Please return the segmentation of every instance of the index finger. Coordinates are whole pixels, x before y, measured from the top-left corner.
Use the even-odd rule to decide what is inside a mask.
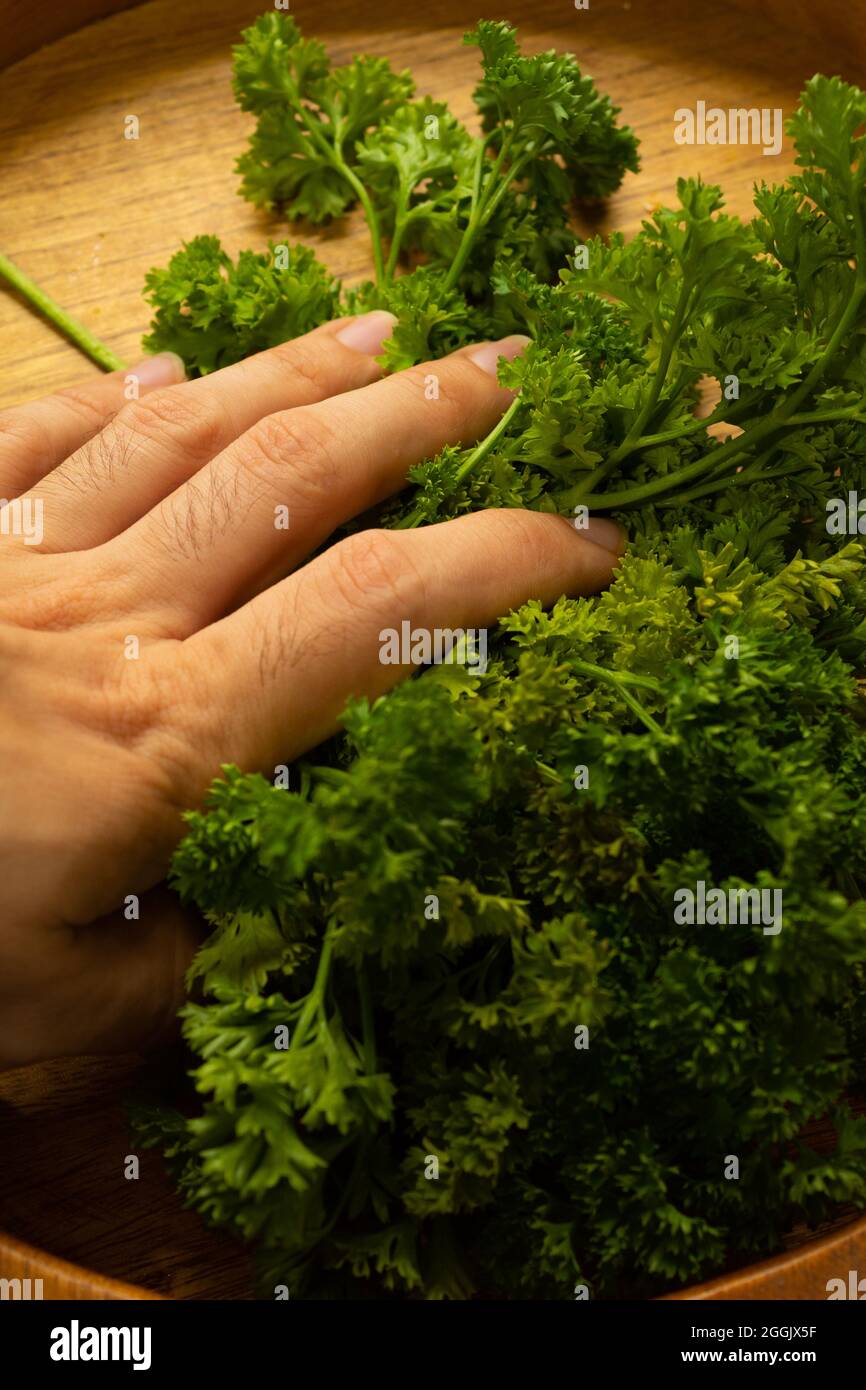
[[[33,548],[56,553],[89,549],[106,542],[126,530],[258,421],[276,411],[315,402],[376,381],[383,373],[375,358],[395,321],[393,314],[378,310],[358,317],[333,320],[309,333],[195,380],[157,390],[125,405],[108,427],[41,481],[38,492],[45,513],[45,544]]]
[[[7,499],[17,496],[33,486],[74,451],[82,446],[107,424],[129,398],[181,382],[185,379],[184,364],[175,353],[165,352],[145,359],[140,363],[0,412],[0,495]]]

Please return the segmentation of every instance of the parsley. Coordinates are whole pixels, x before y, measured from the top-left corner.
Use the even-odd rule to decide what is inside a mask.
[[[241,251],[235,265],[214,236],[199,236],[176,253],[165,270],[154,269],[146,276],[146,289],[155,314],[150,333],[143,341],[149,353],[172,349],[183,358],[190,375],[202,375],[307,332],[336,314],[340,288],[306,246],[271,245],[268,254]]]
[[[758,187],[751,223],[725,214],[719,189],[689,179],[631,242],[594,239],[567,263],[571,199],[607,195],[636,164],[635,139],[568,55],[522,55],[508,25],[483,21],[467,39],[481,49],[478,138],[381,59],[359,58],[340,69],[284,15],[270,13],[247,30],[235,56],[235,93],[257,124],[240,166],[245,196],[292,219],[327,220],[359,202],[369,223],[374,280],[340,292],[309,251],[294,247],[287,269],[247,252],[233,265],[213,238],[198,238],[147,280],[156,315],[150,345],[176,348],[201,373],[345,310],[387,304],[399,317],[384,359],[395,368],[479,337],[523,329],[534,341],[501,375],[520,395],[485,441],[471,449],[450,448],[413,470],[414,493],[388,505],[387,524],[417,525],[488,505],[607,510],[626,519],[632,542],[612,588],[599,598],[527,604],[501,621],[486,672],[439,666],[376,702],[348,708],[344,732],[298,770],[291,793],[227,767],[176,854],[173,881],[214,927],[190,973],[195,996],[182,1012],[199,1108],[187,1119],[158,1106],[138,1113],[144,1138],[163,1145],[187,1200],[208,1219],[259,1243],[264,1283],[311,1295],[570,1297],[577,1281],[601,1296],[646,1296],[776,1248],[794,1221],[818,1222],[866,1196],[866,1128],[844,1096],[866,1080],[866,777],[866,725],[858,677],[866,665],[866,573],[861,540],[837,541],[821,523],[833,498],[865,489],[866,95],[835,78],[813,77],[790,124],[801,172],[781,187]],[[696,929],[673,921],[674,891],[699,879],[725,889],[782,890],[785,928],[770,937],[746,925]],[[828,1112],[835,1118],[836,1148],[818,1155],[799,1138],[808,1121]],[[708,375],[729,388],[707,422],[694,416],[698,384]],[[729,1153],[740,1156],[740,1181],[722,1175]],[[725,442],[707,433],[708,423],[737,427]]]

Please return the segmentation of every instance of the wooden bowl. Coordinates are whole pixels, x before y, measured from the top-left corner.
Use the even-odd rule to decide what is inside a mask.
[[[149,315],[140,293],[147,268],[165,263],[181,241],[203,232],[217,232],[232,253],[247,245],[259,248],[284,227],[239,199],[232,165],[250,127],[229,93],[230,46],[268,0],[210,0],[206,8],[189,0],[69,0],[55,7],[0,0],[0,248],[128,361],[135,362]],[[131,1142],[121,1102],[149,1063],[127,1058],[64,1060],[0,1076],[0,1278],[42,1278],[45,1298],[243,1298],[253,1296],[250,1254],[182,1209],[155,1154],[142,1154],[139,1181],[123,1178]],[[671,200],[677,176],[698,173],[723,185],[731,211],[749,215],[753,179],[781,180],[793,167],[791,146],[770,160],[751,147],[681,147],[672,141],[673,111],[702,99],[714,105],[792,109],[805,80],[817,69],[862,82],[866,53],[866,25],[848,0],[739,0],[718,11],[697,11],[692,0],[592,0],[590,10],[576,10],[564,0],[500,0],[492,12],[518,24],[526,46],[568,48],[615,99],[642,139],[643,163],[592,226],[634,231],[653,205]],[[371,7],[346,0],[293,0],[292,12],[307,32],[323,39],[340,62],[362,49],[412,68],[421,91],[447,99],[459,117],[468,117],[478,60],[459,40],[477,14],[458,0],[435,0],[414,9],[392,0]],[[795,1232],[784,1255],[672,1296],[682,1298],[826,1298],[826,1280],[866,1266],[866,1220],[849,1217],[815,1237]],[[98,371],[8,292],[0,292],[0,408],[79,381]],[[357,218],[326,230],[296,229],[336,273],[355,281],[369,273],[367,237]],[[123,139],[124,115],[139,116],[140,140]],[[813,1142],[827,1145],[832,1138],[816,1126]]]

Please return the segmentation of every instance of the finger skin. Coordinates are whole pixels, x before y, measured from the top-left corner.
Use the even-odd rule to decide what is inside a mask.
[[[89,549],[102,544],[126,530],[264,416],[283,409],[318,401],[376,380],[382,373],[372,354],[346,346],[336,336],[348,326],[345,318],[326,324],[308,334],[199,379],[158,390],[125,405],[106,428],[45,477],[31,493],[42,500],[45,542],[34,549],[55,553]],[[382,337],[388,334],[393,316],[382,314]]]
[[[147,359],[136,365],[16,407],[0,412],[0,496],[8,500],[32,488],[72,453],[83,446],[108,424],[129,398],[129,393],[136,390],[143,396],[157,389],[181,383],[185,376],[182,360],[174,353],[163,353]]]
[[[177,1012],[184,1000],[184,976],[206,932],[203,921],[162,886],[141,897],[138,920],[129,921],[121,911],[83,928],[63,928],[66,939],[56,943],[57,966],[44,959],[36,963],[23,958],[15,967],[16,989],[2,991],[3,1028],[0,1032],[0,1070],[63,1056],[81,1056],[107,1052],[144,1051],[169,1041],[178,1031]]]
[[[412,531],[365,531],[341,541],[298,572],[184,643],[184,659],[196,670],[199,690],[204,690],[200,744],[204,760],[269,770],[282,761],[291,760],[333,733],[349,696],[377,697],[413,669],[381,663],[381,632],[408,620],[414,629],[485,628],[531,597],[550,605],[561,595],[587,595],[608,586],[619,554],[583,538],[565,518],[515,510],[490,510]]]
[[[166,632],[184,637],[295,568],[343,523],[385,499],[405,484],[409,468],[449,444],[472,444],[490,430],[514,397],[496,379],[497,354],[513,357],[528,340],[518,335],[499,344],[486,344],[411,368],[358,390],[263,419],[110,548],[116,568],[130,567],[171,613]],[[487,368],[479,367],[472,354],[483,355]],[[279,514],[289,527],[274,524]]]

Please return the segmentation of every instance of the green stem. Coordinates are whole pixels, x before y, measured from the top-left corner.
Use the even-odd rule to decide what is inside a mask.
[[[350,167],[337,155],[335,159],[335,165],[353,189],[363,209],[371,238],[376,281],[379,286],[385,283],[386,275],[381,231],[378,219],[366,189]]]
[[[106,371],[122,370],[127,364],[83,325],[70,315],[8,258],[0,253],[0,275],[63,334],[95,362]]]
[[[619,685],[632,685],[658,693],[661,688],[658,681],[653,678],[626,671],[614,671],[579,658],[569,658],[569,664],[584,673]]]
[[[462,482],[491,451],[510,424],[521,404],[520,396],[516,395],[507,409],[498,422],[488,434],[471,452],[459,467],[455,476],[456,482]]]
[[[630,692],[623,686],[618,687],[620,697],[649,731],[663,738],[665,737],[664,731],[654,718],[650,715]]]
[[[291,1049],[300,1049],[303,1045],[310,1027],[317,1014],[321,1011],[328,982],[333,945],[333,934],[330,928],[325,933],[313,986],[308,996],[291,1039]]]
[[[691,464],[673,472],[656,478],[648,482],[607,494],[589,494],[582,499],[585,506],[598,509],[617,509],[645,501],[702,475],[710,465],[726,466],[730,457],[748,447],[761,435],[769,432],[770,419],[764,422],[766,429],[759,426],[749,435],[741,435],[737,439],[727,442],[709,455],[703,455]],[[778,423],[774,421],[771,428],[778,428]]]
[[[445,290],[449,290],[456,285],[470,250],[478,225],[478,215],[481,197],[481,184],[484,154],[486,150],[486,138],[482,135],[478,140],[473,178],[473,186],[469,218],[455,257],[445,281]]]
[[[509,187],[519,175],[524,167],[537,152],[533,150],[528,150],[515,161],[489,201],[485,204],[481,218],[482,225],[489,220],[501,201]]]
[[[710,469],[714,476],[726,472],[730,459],[779,429],[837,418],[860,418],[856,406],[841,412],[814,412],[796,415],[797,407],[814,389],[826,372],[856,318],[866,291],[866,237],[855,198],[855,231],[858,269],[852,293],[820,357],[797,389],[779,406],[752,429],[725,443],[720,450],[712,451],[684,468],[641,485],[606,495],[582,490],[594,486],[626,455],[650,442],[660,443],[662,436],[637,437],[651,415],[645,407],[635,425],[612,456],[584,482],[579,499],[585,506],[606,509],[627,507],[671,490]],[[672,351],[674,332],[680,309],[684,304],[684,283],[667,339]],[[675,433],[674,438],[707,427],[712,421],[711,417]],[[671,353],[664,350],[658,367],[666,372]],[[654,384],[647,404],[651,407],[658,394]],[[695,494],[680,494],[680,501]],[[728,419],[735,413],[729,410]]]
[[[394,230],[389,251],[389,255],[384,274],[386,283],[390,283],[393,279],[397,264],[403,235],[407,224],[406,216],[398,215],[394,224]]]
[[[805,380],[784,404],[779,413],[782,418],[787,418],[810,392],[823,376],[830,364],[845,335],[856,317],[866,289],[866,282],[860,283],[859,278],[843,313],[840,317],[824,352],[814,365]]]
[[[614,672],[608,669],[580,659],[572,658],[569,664],[575,669],[596,678],[615,685],[621,698],[648,730],[661,737],[665,736],[662,728],[626,687],[632,685],[658,692],[660,688],[658,682],[648,677],[644,677],[628,672]]]
[[[461,483],[490,452],[504,433],[515,415],[521,402],[518,394],[498,422],[488,434],[468,455],[455,474],[455,483]],[[395,524],[392,529],[410,529],[418,525],[423,517],[418,508]]]
[[[866,239],[860,207],[860,188],[852,181],[852,211],[855,233],[855,245],[857,269],[852,294],[822,355],[814,365],[804,381],[786,404],[786,413],[793,411],[824,374],[857,314],[866,291]]]
[[[385,273],[382,237],[378,219],[366,189],[342,156],[341,134],[342,124],[338,116],[331,110],[331,116],[334,123],[334,144],[324,136],[316,121],[312,119],[304,105],[294,84],[287,82],[287,92],[295,111],[313,142],[331,165],[349,184],[362,206],[369,229],[377,284],[384,283]]]
[[[723,408],[727,403],[721,401],[709,416],[698,419],[683,427],[651,435],[644,435],[634,441],[628,452],[634,452],[657,445],[680,440],[705,431],[715,423],[736,423],[737,413],[736,409],[727,410]],[[559,500],[563,506],[570,507],[579,503],[586,503],[594,488],[608,476],[613,466],[609,458],[589,474],[580,483],[563,494]]]
[[[655,411],[659,401],[675,346],[681,334],[691,288],[684,280],[670,326],[664,337],[655,375],[646,402],[621,442],[603,463],[594,470],[573,493],[568,494],[569,504],[581,502],[588,505],[593,488],[606,479],[623,459],[645,445],[654,436],[643,436],[642,432]],[[674,432],[673,437],[677,438],[690,431],[681,430]],[[664,436],[655,436],[655,441],[663,440]],[[709,422],[700,422],[704,426]]]
[[[445,281],[446,290],[451,289],[457,284],[477,233],[493,213],[510,185],[518,176],[523,167],[536,152],[528,150],[516,160],[504,177],[499,181],[503,164],[507,158],[512,141],[512,132],[508,133],[482,187],[483,157],[487,147],[485,136],[480,137],[473,181],[473,189],[469,219],[455,257]]]
[[[738,416],[745,407],[745,402],[739,413],[736,408],[730,408],[730,403],[723,400],[713,410],[710,415],[695,419],[692,423],[680,428],[643,436],[636,441],[633,451],[675,441],[706,430],[716,423],[737,424]]]
[[[713,479],[700,486],[661,500],[658,505],[662,507],[669,507],[684,504],[729,487],[746,485],[779,477],[792,475],[798,472],[804,465],[800,461],[793,467],[789,464],[770,470],[759,469],[753,472],[751,468],[734,475]],[[776,451],[771,449],[768,454]],[[762,459],[768,455],[761,455]]]
[[[640,438],[658,403],[676,345],[680,338],[689,300],[691,296],[692,286],[684,278],[671,322],[663,341],[655,376],[647,399],[638,416],[619,447],[615,451],[608,463],[611,468],[630,452],[636,440]]]
[[[370,1076],[375,1074],[377,1065],[373,1006],[370,988],[366,973],[362,966],[358,971],[357,978],[361,1012],[363,1047],[366,1073]]]
[[[584,505],[601,509],[614,509],[639,503],[697,477],[711,467],[714,474],[724,471],[731,458],[751,447],[762,439],[782,429],[796,428],[801,425],[837,419],[860,418],[860,407],[852,406],[838,411],[826,412],[819,411],[790,416],[786,410],[775,412],[760,422],[751,430],[727,441],[719,448],[681,469],[632,488],[609,494],[588,495],[583,498]]]

